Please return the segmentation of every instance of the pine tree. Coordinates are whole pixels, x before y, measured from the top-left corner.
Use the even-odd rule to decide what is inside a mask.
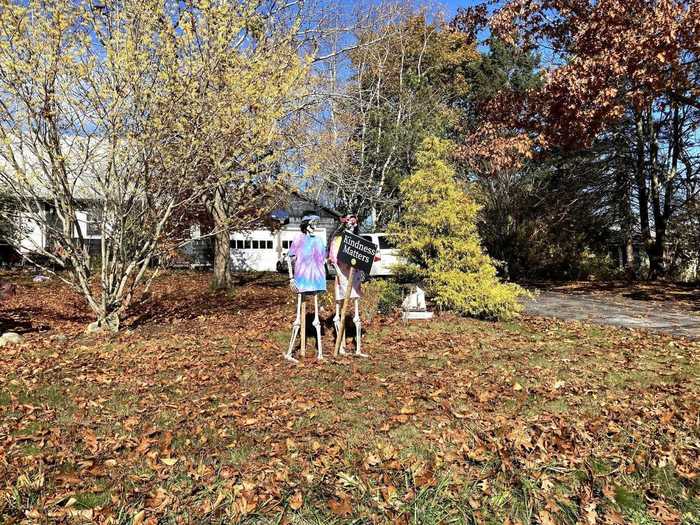
[[[417,155],[417,169],[399,184],[404,211],[397,220],[389,226],[389,232],[394,235],[401,254],[408,262],[396,269],[400,278],[420,281],[427,289],[428,293],[439,306],[463,314],[488,319],[509,319],[518,314],[521,308],[517,298],[527,293],[517,285],[501,282],[498,277],[495,263],[483,250],[476,226],[479,207],[456,179],[454,170],[448,160],[452,143],[430,136],[424,140]]]

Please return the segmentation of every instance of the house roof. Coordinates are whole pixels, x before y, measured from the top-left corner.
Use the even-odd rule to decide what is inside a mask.
[[[29,192],[36,197],[50,199],[52,182],[49,177],[51,170],[51,162],[46,151],[40,146],[20,136],[10,138],[10,144],[0,145],[0,185],[6,186],[5,190],[9,193],[20,191]],[[104,143],[84,137],[69,136],[61,138],[61,145],[66,164],[71,194],[77,199],[92,200],[101,198],[95,174],[107,161],[107,150]]]
[[[41,148],[20,136],[15,138],[10,146],[0,145],[0,187],[5,186],[6,193],[29,190],[34,197],[50,200],[52,196],[49,176],[51,167],[50,158]],[[109,151],[107,144],[99,139],[73,136],[62,138],[62,147],[68,168],[69,182],[74,199],[85,201],[101,200],[104,196],[104,181],[100,181],[97,174],[106,166]],[[323,216],[337,220],[342,216],[340,212],[323,204],[318,197],[300,189],[288,186],[277,193],[275,200],[279,200],[280,206],[288,212],[292,220],[300,219],[310,206]]]
[[[298,199],[302,202],[305,202],[324,212],[335,219],[339,219],[343,216],[340,212],[322,204],[316,199],[310,195],[301,191],[302,190],[293,189],[289,193]],[[304,214],[304,210],[299,206],[294,206],[294,203],[288,203],[290,204],[288,212],[294,217],[299,216],[299,219]]]

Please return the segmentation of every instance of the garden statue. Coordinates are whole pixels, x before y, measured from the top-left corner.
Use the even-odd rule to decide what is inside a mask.
[[[354,310],[355,314],[353,320],[355,327],[355,355],[367,357],[361,350],[361,322],[359,306],[359,302],[362,294],[361,290],[362,272],[356,271],[351,271],[351,267],[337,258],[342,239],[342,235],[346,230],[356,235],[358,227],[357,217],[352,214],[341,218],[341,224],[332,237],[329,253],[329,259],[335,267],[335,285],[334,289],[335,299],[335,312],[334,323],[337,336],[340,340],[339,344],[336,348],[338,354],[346,355],[345,347],[344,328],[341,324],[341,318],[344,322],[344,309],[341,316],[341,304],[346,298],[346,293],[350,278],[352,280],[349,298],[354,301]]]
[[[403,300],[402,307],[403,312],[402,317],[405,320],[432,319],[433,314],[427,310],[425,297],[425,293],[419,286],[415,285],[413,291]]]
[[[316,215],[305,215],[301,222],[301,232],[292,243],[287,253],[290,287],[297,295],[296,317],[293,325],[291,338],[288,350],[284,358],[295,363],[299,361],[293,357],[293,351],[297,335],[301,332],[301,356],[305,354],[306,325],[305,320],[305,297],[313,294],[315,313],[313,324],[316,330],[317,352],[317,360],[323,360],[321,333],[321,325],[319,315],[318,293],[326,291],[326,273],[325,266],[326,242],[323,236],[315,235],[316,225],[320,218]]]

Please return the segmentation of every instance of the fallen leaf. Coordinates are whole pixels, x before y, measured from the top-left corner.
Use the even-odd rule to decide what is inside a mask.
[[[398,493],[397,489],[393,485],[389,485],[381,489],[382,495],[384,499],[387,503],[389,503],[397,497],[397,493]]]
[[[660,417],[660,421],[662,425],[668,425],[673,418],[674,414],[675,413],[671,410],[666,412]]]
[[[607,523],[614,525],[625,525],[625,521],[623,515],[618,512],[612,509],[607,509],[605,515],[606,524]]]
[[[545,510],[540,510],[538,514],[539,521],[541,525],[557,525],[555,521],[553,519],[550,513]]]
[[[346,517],[350,516],[352,512],[352,508],[349,502],[348,498],[340,499],[332,498],[328,503],[331,511],[338,516],[342,517]]]
[[[655,501],[649,508],[651,515],[664,525],[677,525],[680,521],[680,515],[676,511],[672,509],[663,501]]]
[[[290,498],[289,503],[290,507],[294,510],[298,510],[302,507],[303,503],[303,498],[302,493],[298,491]]]
[[[98,451],[99,447],[95,433],[89,429],[85,429],[83,432],[82,437],[88,449],[94,454]]]

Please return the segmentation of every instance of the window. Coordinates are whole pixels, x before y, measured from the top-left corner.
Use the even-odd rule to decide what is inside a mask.
[[[257,240],[252,240],[252,248],[255,249],[259,249],[259,241]]]
[[[291,245],[291,241],[287,240],[283,240],[282,243],[283,250],[284,249],[289,249]]]
[[[369,235],[361,235],[362,238],[368,241],[376,246],[376,244],[373,238]]]
[[[270,250],[273,249],[273,241],[271,240],[267,240],[266,243],[266,248]]]
[[[86,236],[101,236],[101,218],[100,213],[92,212],[86,212]]]
[[[249,240],[245,240],[244,243],[244,249],[250,249],[251,247],[251,241]]]

